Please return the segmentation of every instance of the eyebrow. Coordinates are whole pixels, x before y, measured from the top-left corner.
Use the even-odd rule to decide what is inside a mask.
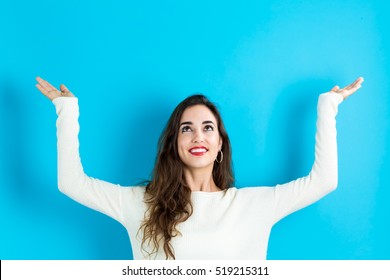
[[[185,125],[193,125],[193,122],[189,121],[187,121],[182,123],[181,122],[180,126]],[[203,121],[202,124],[210,124],[210,123],[214,125],[216,125],[210,120],[206,120],[208,121]]]

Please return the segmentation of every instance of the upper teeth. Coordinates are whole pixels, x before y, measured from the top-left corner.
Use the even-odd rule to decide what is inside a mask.
[[[197,148],[189,150],[194,153],[204,152],[208,151],[206,149],[202,148]]]

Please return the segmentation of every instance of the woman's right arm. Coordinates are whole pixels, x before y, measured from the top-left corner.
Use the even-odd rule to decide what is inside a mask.
[[[76,201],[88,207],[106,214],[111,217],[121,222],[123,221],[122,198],[123,188],[118,185],[113,184],[87,176],[84,172],[79,154],[79,143],[78,139],[79,127],[78,119],[79,115],[78,99],[63,85],[60,86],[61,92],[46,81],[37,77],[38,84],[36,85],[39,90],[52,101],[55,106],[58,117],[57,122],[58,172],[58,186],[61,192],[62,192]]]

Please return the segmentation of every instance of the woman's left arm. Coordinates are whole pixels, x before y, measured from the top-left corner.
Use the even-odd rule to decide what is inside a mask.
[[[275,222],[289,214],[313,203],[332,191],[337,187],[338,179],[336,125],[336,117],[338,109],[338,105],[344,100],[357,91],[361,86],[364,79],[360,77],[351,84],[341,89],[337,86],[333,87],[330,92],[324,93],[319,96],[317,110],[317,126],[315,150],[315,160],[309,175],[285,184],[278,185],[274,188],[275,214]]]

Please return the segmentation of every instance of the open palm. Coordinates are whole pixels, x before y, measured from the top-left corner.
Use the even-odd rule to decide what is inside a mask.
[[[359,78],[349,85],[341,89],[340,88],[339,86],[336,86],[332,88],[330,92],[341,94],[343,96],[344,100],[351,95],[357,91],[361,86],[364,80],[363,77],[359,77]]]
[[[65,85],[61,84],[60,86],[60,90],[59,90],[50,84],[50,83],[43,79],[39,77],[36,78],[36,79],[38,83],[36,86],[41,92],[43,94],[51,100],[51,101],[58,97],[74,97],[74,96],[68,89]]]

